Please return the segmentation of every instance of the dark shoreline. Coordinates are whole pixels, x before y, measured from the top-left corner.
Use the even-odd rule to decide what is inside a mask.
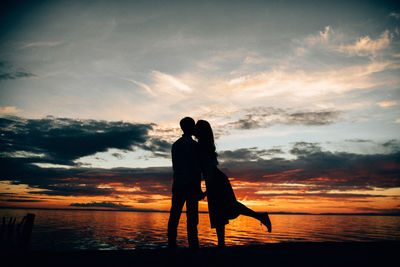
[[[398,262],[398,254],[400,250],[400,241],[386,241],[382,242],[293,242],[246,246],[233,246],[222,249],[215,247],[204,247],[194,252],[186,248],[179,248],[175,250],[170,250],[165,248],[153,249],[120,250],[112,251],[90,250],[53,252],[47,251],[35,251],[22,254],[8,253],[2,256],[2,262],[10,261],[9,266],[113,266],[215,266],[223,267],[228,266],[355,266],[388,266]]]

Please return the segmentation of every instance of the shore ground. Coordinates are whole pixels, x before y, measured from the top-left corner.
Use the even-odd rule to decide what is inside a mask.
[[[166,249],[145,249],[110,251],[96,251],[90,250],[55,252],[40,251],[24,253],[7,253],[1,257],[6,266],[109,266],[189,266],[216,266],[220,267],[229,266],[354,266],[395,266],[398,262],[400,250],[400,241],[392,242],[334,242],[280,243],[251,246],[234,246],[221,249],[214,247],[207,247],[194,251],[184,248],[179,248],[174,250]]]

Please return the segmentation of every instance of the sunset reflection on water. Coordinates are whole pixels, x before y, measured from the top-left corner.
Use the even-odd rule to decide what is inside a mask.
[[[166,233],[169,213],[153,212],[94,211],[38,210],[19,210],[5,209],[0,211],[0,217],[23,216],[28,212],[35,213],[36,217],[31,243],[32,250],[108,249],[158,248],[167,246]],[[266,228],[255,219],[243,216],[231,221],[226,230],[226,242],[227,246],[285,242],[314,242],[335,241],[339,242],[356,241],[400,240],[400,217],[394,216],[322,215],[281,215],[271,214],[270,218],[272,223],[272,233],[268,233]],[[217,242],[215,231],[211,229],[207,214],[201,213],[199,217],[199,238],[201,246],[215,246]],[[182,214],[178,232],[178,245],[187,246],[186,233],[186,215]]]

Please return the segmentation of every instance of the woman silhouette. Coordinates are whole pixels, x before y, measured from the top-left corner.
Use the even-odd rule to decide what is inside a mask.
[[[229,219],[234,219],[240,215],[244,215],[252,217],[258,220],[267,227],[269,232],[273,229],[267,212],[262,213],[253,211],[241,203],[237,201],[228,177],[217,168],[218,163],[216,150],[212,128],[208,122],[204,120],[199,120],[196,124],[195,135],[198,140],[201,166],[206,185],[207,197],[211,227],[216,229],[218,240],[218,247],[225,247],[225,225],[229,223]]]

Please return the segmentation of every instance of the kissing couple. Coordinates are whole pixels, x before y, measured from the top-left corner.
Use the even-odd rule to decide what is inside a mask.
[[[204,120],[195,121],[189,117],[185,117],[180,122],[180,126],[184,134],[173,144],[171,149],[173,170],[172,202],[168,224],[168,248],[176,248],[177,230],[184,203],[186,203],[187,229],[187,233],[189,248],[195,249],[199,248],[198,233],[197,229],[198,221],[198,201],[207,196],[210,223],[212,228],[216,229],[218,241],[218,247],[225,247],[225,225],[229,223],[229,220],[237,218],[240,215],[250,216],[258,220],[267,227],[269,232],[271,232],[272,226],[267,212],[262,213],[254,211],[237,201],[228,177],[221,171],[217,167],[218,163],[216,150],[212,128],[208,122]],[[206,186],[206,193],[201,190],[201,179],[203,176]],[[197,142],[193,140],[192,136],[196,136]]]

